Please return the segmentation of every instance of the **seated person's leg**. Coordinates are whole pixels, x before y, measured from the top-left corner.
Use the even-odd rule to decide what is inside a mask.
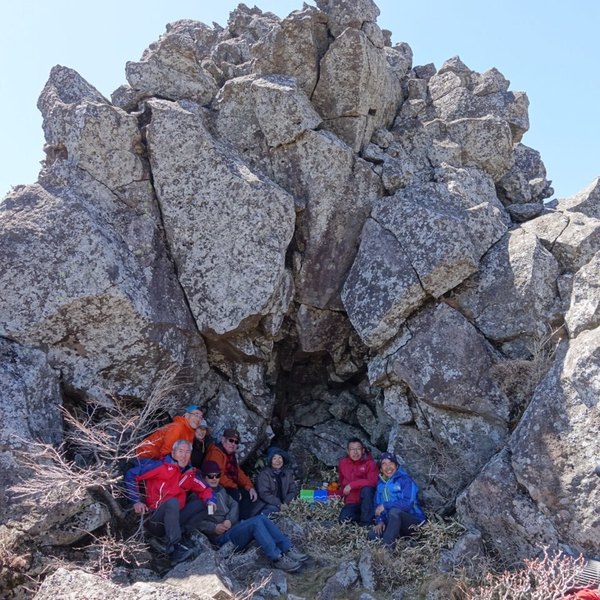
[[[189,496],[185,506],[180,512],[179,520],[182,528],[189,531],[197,529],[197,523],[207,516],[204,510],[204,503],[195,495],[193,496]]]
[[[406,512],[401,513],[402,520],[399,535],[405,537],[411,536],[416,534],[416,526],[420,524],[421,520],[411,514]]]
[[[287,552],[292,546],[291,540],[284,534],[281,531],[277,525],[272,521],[268,518],[263,515],[258,515],[262,520],[262,524],[279,549],[283,553]]]
[[[360,518],[360,523],[367,526],[373,524],[374,514],[374,502],[375,488],[366,486],[361,489]]]
[[[360,517],[360,504],[346,504],[341,511],[338,519],[340,523],[347,522],[358,522]]]
[[[254,528],[253,519],[251,519],[238,523],[232,527],[218,538],[217,543],[222,546],[227,542],[231,541],[237,549],[242,550],[254,539]]]
[[[402,522],[402,512],[394,508],[387,511],[387,523],[384,531],[382,537],[384,544],[389,547],[393,546],[396,540],[399,535]]]
[[[284,537],[271,520],[262,515],[258,515],[244,522],[253,524],[253,535],[254,539],[268,558],[272,560],[278,560],[282,555],[286,551],[292,546],[289,540],[282,541]],[[276,541],[273,534],[273,527],[277,530],[275,537],[285,546],[285,550],[281,549]],[[284,542],[287,541],[287,546]]]
[[[171,498],[162,504],[148,516],[148,529],[154,535],[165,536],[167,549],[181,540],[181,531],[179,518],[180,514],[179,504],[177,498]]]
[[[250,518],[252,514],[253,503],[252,502],[248,491],[244,489],[239,489],[240,496],[239,505],[239,516],[240,520],[244,520]]]

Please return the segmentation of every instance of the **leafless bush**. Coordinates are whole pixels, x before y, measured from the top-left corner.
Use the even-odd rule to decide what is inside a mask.
[[[368,530],[355,524],[338,522],[338,517],[344,501],[340,498],[325,503],[309,503],[301,501],[294,501],[284,506],[278,515],[290,518],[301,526],[303,533],[301,541],[302,545],[309,548],[314,557],[325,561],[336,560],[357,560],[367,544],[371,550],[373,570],[379,588],[388,592],[410,581],[417,590],[423,579],[435,571],[435,566],[443,550],[451,548],[465,529],[455,520],[446,521],[433,517],[419,528],[418,536],[408,539],[399,539],[395,549],[384,548],[379,540],[367,541]]]
[[[175,393],[189,384],[176,378],[177,368],[165,372],[158,382],[142,409],[118,397],[113,397],[110,405],[89,404],[64,409],[65,435],[63,444],[57,448],[51,445],[23,440],[23,449],[16,454],[23,476],[20,482],[10,488],[14,498],[30,510],[40,514],[52,514],[63,510],[66,504],[77,507],[78,503],[85,503],[90,494],[100,499],[117,519],[115,528],[108,524],[103,534],[95,536],[86,531],[81,534],[92,536],[92,542],[81,552],[69,555],[69,548],[59,557],[50,557],[45,569],[31,576],[31,585],[34,589],[46,575],[62,564],[68,568],[75,563],[82,569],[107,577],[111,574],[115,566],[138,566],[149,559],[148,547],[144,544],[141,527],[131,536],[127,536],[128,525],[120,502],[122,473],[128,459],[134,456],[134,449],[144,437],[159,425],[159,417],[174,407]],[[0,561],[3,555],[0,547]]]
[[[265,588],[270,582],[272,578],[272,573],[271,573],[256,583],[254,583],[247,588],[241,592],[235,595],[232,600],[252,600],[256,593]]]
[[[508,359],[498,362],[491,368],[490,373],[493,379],[511,400],[513,406],[511,420],[516,423],[531,399],[536,388],[548,371],[552,363],[557,347],[560,332],[560,328],[545,337],[532,338],[529,347],[531,355],[530,359]]]
[[[96,462],[112,462],[133,457],[135,448],[148,434],[159,426],[158,418],[166,411],[172,411],[176,409],[175,393],[188,387],[190,382],[177,378],[178,367],[173,366],[163,373],[143,407],[133,406],[125,400],[117,396],[111,396],[112,402],[110,406],[89,403],[79,409],[75,408],[72,413],[65,411],[66,433],[66,440],[72,450],[87,457],[91,455]]]
[[[559,600],[574,586],[585,565],[585,560],[581,557],[575,559],[560,552],[551,554],[544,548],[542,557],[524,560],[521,568],[500,573],[489,573],[484,576],[482,583],[465,590],[465,600]]]
[[[157,424],[157,416],[170,406],[167,401],[173,403],[174,392],[186,386],[186,382],[176,381],[176,369],[172,368],[163,374],[141,411],[115,396],[111,406],[89,404],[72,412],[63,409],[65,425],[65,440],[59,449],[44,443],[26,442],[26,449],[17,454],[20,463],[28,474],[21,482],[10,488],[17,498],[26,501],[45,512],[49,512],[67,499],[71,502],[81,501],[90,491],[99,494],[115,516],[122,519],[123,514],[116,500],[120,493],[118,485],[122,478],[122,468],[126,460],[133,457],[135,447]]]
[[[146,565],[149,559],[148,546],[144,542],[139,530],[134,535],[127,538],[122,538],[119,533],[113,531],[109,528],[105,535],[99,536],[93,536],[93,541],[85,548],[87,560],[84,569],[109,579],[116,566],[139,567]]]
[[[450,549],[464,531],[464,527],[455,520],[444,520],[433,517],[419,528],[417,535],[411,538],[399,538],[394,549],[389,549],[382,546],[379,541],[371,542],[372,562],[374,574],[379,588],[389,592],[410,582],[413,589],[417,590],[425,579],[436,572],[436,566],[443,550]]]

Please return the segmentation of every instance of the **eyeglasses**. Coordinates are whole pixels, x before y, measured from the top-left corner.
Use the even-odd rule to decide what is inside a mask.
[[[237,445],[241,444],[240,443],[240,441],[236,439],[230,438],[228,438],[227,442]]]
[[[220,478],[221,474],[220,473],[218,474],[206,474],[205,477],[207,479],[216,479]]]

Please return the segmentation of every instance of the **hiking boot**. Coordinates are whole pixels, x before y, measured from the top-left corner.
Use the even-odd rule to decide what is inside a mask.
[[[292,572],[296,571],[301,567],[300,563],[296,561],[286,554],[284,554],[278,559],[272,561],[272,566],[277,569],[280,569],[287,572]]]
[[[175,543],[173,550],[169,554],[169,558],[173,564],[181,562],[185,560],[190,557],[193,553],[193,549],[189,548],[183,544],[179,543]]]
[[[155,537],[150,537],[148,540],[148,545],[159,553],[165,555],[169,553],[166,543]]]
[[[303,562],[309,559],[309,555],[298,551],[298,550],[293,547],[292,547],[284,554],[289,557],[293,560],[297,562]]]

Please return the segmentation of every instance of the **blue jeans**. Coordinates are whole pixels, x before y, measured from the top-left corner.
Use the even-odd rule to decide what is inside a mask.
[[[361,502],[359,503],[346,504],[342,509],[339,516],[339,522],[341,523],[349,521],[359,523],[362,525],[369,526],[372,524],[374,516],[374,503],[375,487],[363,487],[360,492]]]
[[[238,523],[218,538],[216,543],[223,545],[230,540],[238,549],[244,549],[253,539],[258,544],[268,558],[272,560],[276,560],[280,558],[282,554],[288,551],[291,546],[291,542],[270,519],[262,515],[258,515]]]

